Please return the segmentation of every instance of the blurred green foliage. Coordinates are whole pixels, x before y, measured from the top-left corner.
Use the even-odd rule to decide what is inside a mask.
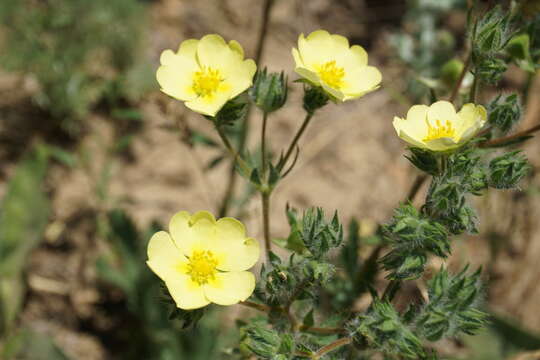
[[[145,15],[145,6],[136,0],[53,0],[47,1],[20,0],[0,2],[0,28],[3,33],[3,40],[0,44],[0,65],[8,70],[30,75],[38,82],[39,90],[33,94],[33,99],[36,104],[50,113],[66,131],[76,133],[81,127],[80,120],[87,114],[91,107],[104,98],[113,103],[121,99],[136,100],[153,82],[152,74],[140,52]]]
[[[451,76],[453,64],[457,62],[457,67],[461,66],[458,60],[451,58],[455,55],[456,41],[453,33],[444,28],[441,24],[451,11],[458,10],[464,10],[466,6],[466,0],[408,0],[409,7],[404,17],[403,26],[389,37],[390,43],[394,48],[397,56],[406,66],[410,71],[405,91],[414,104],[429,93],[429,88],[437,88],[442,85],[435,78],[442,76],[445,81]],[[444,67],[450,59],[450,63]]]
[[[48,220],[49,212],[49,201],[43,189],[43,183],[48,164],[48,153],[46,147],[38,146],[21,161],[8,184],[6,194],[1,202],[0,213],[0,335],[6,334],[11,328],[22,305],[25,288],[25,283],[23,279],[23,271],[29,253],[41,240]]]

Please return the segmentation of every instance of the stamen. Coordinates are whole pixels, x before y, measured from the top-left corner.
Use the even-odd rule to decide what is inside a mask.
[[[455,130],[451,122],[447,119],[443,126],[440,120],[436,120],[436,125],[432,126],[429,121],[426,120],[428,128],[428,132],[427,136],[423,140],[424,142],[433,140],[441,138],[455,138]]]
[[[345,72],[343,68],[336,66],[336,61],[334,60],[325,63],[325,64],[316,67],[319,76],[326,84],[335,89],[340,89],[343,85],[343,79]]]
[[[193,82],[192,89],[198,96],[205,97],[211,96],[218,90],[219,86],[223,80],[220,75],[219,70],[208,67],[204,67],[199,71],[195,72]]]
[[[218,261],[214,255],[211,251],[194,251],[191,257],[189,257],[189,262],[187,265],[187,274],[190,275],[192,280],[200,285],[207,284],[210,280],[214,280],[217,272],[216,268]]]

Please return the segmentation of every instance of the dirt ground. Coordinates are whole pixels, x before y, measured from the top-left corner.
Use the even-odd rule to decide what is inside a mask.
[[[288,230],[284,210],[287,203],[300,209],[319,205],[330,212],[337,208],[344,222],[355,216],[366,224],[386,221],[399,201],[404,199],[416,173],[404,157],[404,144],[396,136],[391,123],[394,115],[403,115],[406,109],[395,101],[384,88],[384,84],[391,85],[400,75],[391,69],[385,74],[387,63],[378,48],[383,41],[384,29],[371,27],[376,20],[383,23],[400,22],[400,1],[386,9],[376,9],[367,17],[365,6],[352,1],[313,0],[308,1],[278,1],[272,13],[268,37],[261,63],[274,71],[284,69],[293,80],[291,48],[295,45],[298,34],[321,28],[340,33],[366,46],[371,53],[370,64],[380,66],[384,77],[382,89],[361,99],[337,106],[332,104],[319,112],[301,142],[301,152],[297,167],[275,191],[272,207],[273,236],[286,236]],[[107,317],[95,312],[102,295],[96,287],[93,266],[98,250],[94,232],[84,214],[95,207],[92,176],[97,176],[107,161],[104,149],[114,141],[114,130],[111,120],[96,112],[88,120],[89,132],[76,147],[90,150],[93,155],[91,170],[71,170],[59,166],[52,169],[53,215],[46,242],[31,255],[28,275],[30,291],[23,315],[23,322],[53,335],[63,349],[75,359],[91,360],[108,358],[108,352],[97,339],[80,328],[81,319],[96,328],[109,326]],[[183,105],[156,91],[142,100],[143,123],[130,147],[130,156],[117,158],[112,162],[111,198],[121,203],[143,228],[155,218],[165,223],[177,210],[217,210],[224,190],[228,168],[225,163],[205,173],[202,166],[213,156],[213,151],[205,148],[191,148],[181,141],[175,126],[180,118],[192,127],[210,133],[211,127],[206,120],[187,111]],[[540,223],[540,197],[525,195],[528,187],[540,187],[540,177],[536,175],[524,182],[521,191],[490,194],[477,203],[480,212],[482,236],[465,236],[455,242],[456,253],[449,262],[456,265],[470,259],[477,265],[488,263],[491,256],[486,235],[494,235],[505,244],[490,268],[489,306],[497,312],[514,316],[530,329],[540,332],[540,317],[527,315],[540,311],[540,268],[536,265],[540,254]],[[150,4],[151,18],[148,31],[148,54],[157,68],[161,50],[176,47],[183,39],[219,32],[227,39],[235,39],[244,45],[248,56],[254,55],[261,2],[250,0],[161,0]],[[289,105],[272,116],[268,130],[273,151],[278,152],[286,146],[302,120],[300,101],[303,89],[297,84],[291,84]],[[254,198],[248,203],[245,221],[250,235],[262,239],[259,198]],[[540,121],[540,82],[537,80],[523,128]],[[526,153],[534,164],[537,174],[540,163],[540,141],[534,138],[526,147]],[[260,112],[252,111],[249,143],[255,146],[261,123]],[[7,163],[2,172],[4,180],[9,177],[13,164]],[[9,83],[5,77],[0,84]]]

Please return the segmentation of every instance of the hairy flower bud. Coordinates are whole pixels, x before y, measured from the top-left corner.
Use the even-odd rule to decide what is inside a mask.
[[[521,104],[517,94],[514,93],[507,96],[500,95],[493,99],[488,106],[489,115],[488,120],[489,124],[504,133],[506,133],[511,130],[514,125],[520,120],[522,112]]]
[[[253,102],[264,112],[269,113],[277,110],[283,106],[286,102],[288,93],[287,84],[287,78],[283,72],[279,73],[267,73],[266,67],[264,70],[260,71],[255,75],[254,84],[250,89],[248,93]]]
[[[303,105],[304,109],[310,114],[312,114],[317,110],[323,107],[328,103],[329,97],[324,91],[321,87],[306,86],[304,90],[304,94]]]
[[[516,187],[519,182],[530,170],[530,166],[527,161],[526,157],[521,154],[519,150],[507,153],[492,160],[489,165],[489,185],[494,188],[505,189]]]

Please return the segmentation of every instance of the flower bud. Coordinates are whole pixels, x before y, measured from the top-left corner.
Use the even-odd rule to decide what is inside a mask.
[[[279,73],[272,73],[268,74],[266,69],[257,72],[254,80],[254,84],[249,91],[249,95],[253,102],[264,112],[269,113],[277,110],[283,106],[287,99],[288,90],[287,87],[287,78],[283,72]]]
[[[304,88],[304,92],[303,107],[309,114],[313,114],[317,110],[324,106],[328,103],[329,97],[325,91],[320,87],[308,86]]]
[[[451,59],[442,66],[441,71],[441,78],[447,86],[452,87],[458,81],[463,70],[464,65],[463,62],[458,59]]]
[[[530,166],[525,156],[521,155],[519,151],[512,151],[496,158],[491,161],[489,165],[489,185],[494,188],[505,189],[516,187],[519,182],[530,170]]]

